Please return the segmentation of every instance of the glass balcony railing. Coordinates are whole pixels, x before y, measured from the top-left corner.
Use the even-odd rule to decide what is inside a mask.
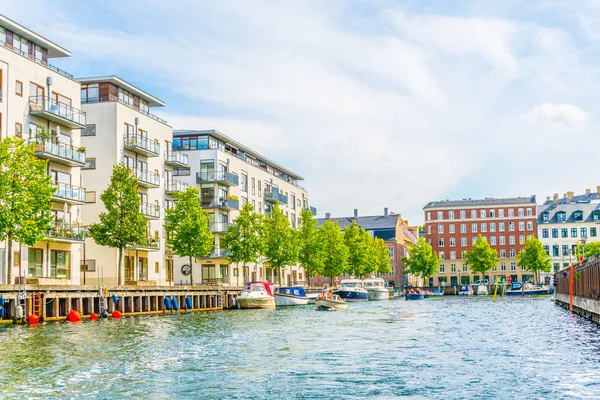
[[[138,249],[159,250],[160,248],[160,240],[153,237],[147,237],[141,242],[134,246],[133,247]]]
[[[131,168],[135,175],[138,180],[138,184],[145,186],[149,186],[158,187],[160,181],[158,173],[146,170],[141,169]]]
[[[54,160],[59,163],[63,163],[69,165],[78,165],[82,166],[85,165],[86,159],[86,153],[84,148],[76,148],[70,145],[62,143],[58,143],[51,139],[31,138],[28,143],[35,143],[35,154],[41,158],[49,158]]]
[[[154,218],[156,219],[160,218],[160,207],[155,204],[149,203],[141,203],[140,206],[140,212],[150,218]]]
[[[223,233],[227,232],[230,223],[226,222],[215,222],[210,224],[210,229],[212,233]]]
[[[124,135],[124,146],[126,149],[134,151],[149,156],[158,156],[160,153],[160,145],[158,141],[153,139],[148,138],[140,135]]]
[[[189,166],[188,161],[188,155],[182,152],[176,151],[167,151],[165,154],[165,162],[167,165],[171,165],[185,167]]]
[[[67,184],[63,183],[55,183],[56,189],[54,196],[55,200],[63,201],[69,203],[69,202],[80,203],[85,203],[86,193],[85,189],[80,187]]]
[[[189,186],[189,184],[184,182],[175,180],[170,180],[172,181],[165,181],[165,192],[171,194],[175,192],[176,191],[185,191]]]
[[[30,114],[38,116],[43,116],[60,124],[73,128],[83,128],[86,124],[86,116],[85,112],[75,108],[68,104],[60,102],[52,98],[41,96],[32,96],[29,98]]]
[[[70,79],[73,79],[73,75],[59,68],[48,63],[46,60],[38,58],[35,54],[30,54],[7,44],[5,41],[0,41],[0,46],[10,50],[20,55],[49,69]]]
[[[47,237],[56,241],[65,241],[72,242],[70,241],[84,242],[86,237],[86,233],[84,227],[75,226],[67,224],[53,224],[48,231]]]
[[[288,202],[288,197],[276,190],[271,190],[273,191],[265,191],[264,195],[265,201],[278,202],[284,203],[287,204]]]
[[[205,171],[203,172],[198,172],[196,175],[196,179],[197,183],[212,183],[214,182],[228,186],[237,186],[239,183],[239,176],[229,172],[223,171]]]
[[[205,198],[201,198],[201,203],[202,207],[207,208],[220,208],[230,210],[239,210],[239,199],[234,199],[230,197],[212,198]]]

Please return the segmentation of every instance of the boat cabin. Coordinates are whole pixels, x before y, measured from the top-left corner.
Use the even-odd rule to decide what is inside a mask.
[[[306,297],[306,293],[302,287],[282,287],[277,290],[278,294],[294,296],[301,297]]]

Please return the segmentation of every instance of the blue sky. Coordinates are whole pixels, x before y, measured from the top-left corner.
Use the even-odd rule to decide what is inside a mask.
[[[600,1],[361,1],[357,0],[253,1],[41,1],[3,0],[0,12],[69,49],[73,57],[53,62],[77,76],[116,74],[167,102],[167,108],[153,110],[176,128],[217,129],[303,175],[312,202],[322,216],[326,211],[335,216],[351,215],[355,207],[362,216],[381,213],[386,206],[417,224],[423,221],[422,207],[429,201],[449,198],[508,197],[537,194],[538,198],[571,190],[578,192],[600,185],[600,158],[590,147],[597,147],[599,75]]]

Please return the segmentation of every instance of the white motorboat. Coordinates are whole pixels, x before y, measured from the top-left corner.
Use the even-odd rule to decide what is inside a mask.
[[[363,287],[363,281],[359,279],[341,279],[340,286],[334,293],[338,295],[346,301],[368,301],[368,294],[367,290]]]
[[[337,310],[346,309],[348,305],[346,301],[344,301],[341,297],[337,295],[333,295],[330,299],[323,299],[319,298],[315,303],[317,310]]]
[[[363,280],[363,284],[368,293],[368,301],[389,300],[390,295],[389,290],[387,283],[384,279],[380,278],[368,278]]]
[[[283,287],[276,289],[275,294],[276,306],[290,306],[307,305],[309,302],[309,298],[302,287]]]
[[[465,284],[467,285],[462,285],[459,290],[459,295],[473,295],[473,289],[471,285]]]
[[[276,309],[276,302],[273,293],[273,288],[274,284],[269,282],[251,282],[246,284],[245,290],[236,298],[240,308],[245,309]]]
[[[485,285],[478,285],[477,288],[476,295],[487,295],[489,294],[488,289],[489,288]]]

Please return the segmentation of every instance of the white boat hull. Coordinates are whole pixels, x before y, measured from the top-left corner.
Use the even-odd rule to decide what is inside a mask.
[[[276,300],[272,297],[241,297],[241,296],[236,299],[241,309],[276,309]]]
[[[276,306],[293,306],[306,305],[310,302],[308,297],[302,297],[289,295],[277,294],[276,292],[275,296]]]
[[[389,294],[389,290],[385,288],[382,288],[382,290],[374,289],[367,289],[368,295],[368,300],[370,301],[374,301],[389,300],[390,295]]]
[[[337,310],[346,309],[348,305],[347,304],[346,302],[343,302],[331,300],[327,300],[319,299],[320,300],[316,300],[315,304],[317,308],[317,309],[332,310]]]

